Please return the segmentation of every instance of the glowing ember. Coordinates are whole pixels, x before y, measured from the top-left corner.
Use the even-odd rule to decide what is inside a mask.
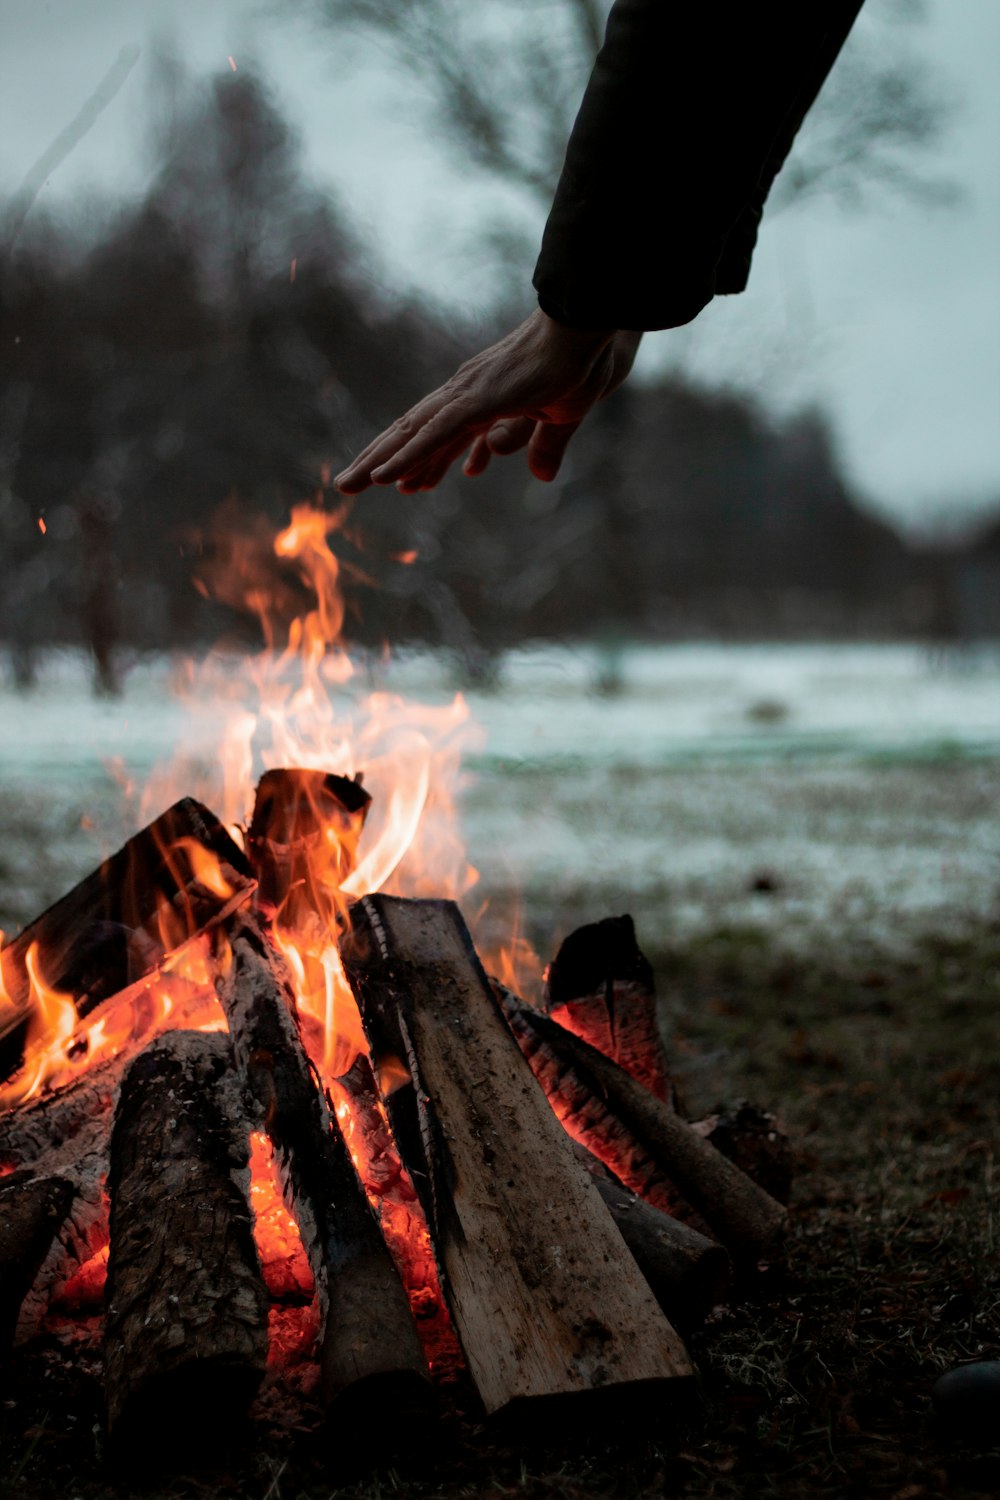
[[[254,1216],[254,1235],[265,1282],[272,1297],[286,1301],[310,1301],[314,1292],[314,1282],[296,1221],[285,1204],[278,1170],[270,1140],[263,1132],[255,1131],[251,1133],[250,1171],[251,1175],[250,1201]]]

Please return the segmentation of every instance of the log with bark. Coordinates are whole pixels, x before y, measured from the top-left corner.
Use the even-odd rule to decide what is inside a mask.
[[[68,1184],[71,1193],[65,1214],[61,1215],[57,1229],[22,1301],[15,1330],[15,1343],[20,1343],[38,1333],[47,1313],[82,1267],[107,1248],[109,1236],[108,1207],[104,1186],[107,1170],[107,1139],[105,1135],[98,1148],[76,1159],[58,1173],[32,1171],[34,1181],[48,1180]]]
[[[228,1038],[221,1034],[176,1031],[151,1043],[125,1072],[115,1113],[110,1155],[111,1245],[106,1298],[105,1383],[109,1433],[119,1449],[136,1450],[146,1443],[160,1453],[222,1439],[244,1413],[259,1384],[266,1366],[268,1301],[256,1252],[247,1197],[249,1131]]]
[[[473,1379],[488,1414],[571,1393],[633,1391],[691,1375],[686,1350],[655,1300],[511,1037],[456,905],[443,901],[411,901],[381,895],[365,897],[351,910],[351,930],[342,946],[345,967],[357,996],[380,1087],[398,1146],[423,1203],[441,1267],[443,1285]]]
[[[793,1154],[789,1139],[773,1114],[745,1101],[735,1105],[717,1107],[714,1113],[691,1123],[694,1128],[777,1201],[787,1205],[790,1196],[793,1174]]]
[[[331,892],[339,888],[354,866],[358,842],[372,801],[359,780],[307,769],[283,768],[266,772],[258,784],[253,815],[248,832],[248,853],[258,878],[257,904],[267,915],[277,915],[282,926],[294,929],[317,920],[329,921]]]
[[[657,1185],[673,1183],[682,1200],[691,1205],[731,1253],[744,1259],[765,1259],[778,1252],[787,1223],[786,1210],[663,1101],[657,1098],[610,1059],[495,983],[496,994],[513,1034],[556,1109],[565,1119],[564,1088],[572,1098],[597,1101],[596,1111],[621,1124],[624,1139],[633,1143],[639,1158],[653,1167],[647,1178]],[[605,1162],[606,1136],[596,1131],[582,1142]],[[604,1163],[620,1176],[617,1155]]]
[[[9,1003],[0,1007],[0,1081],[10,1076],[22,1062],[32,1006],[28,954],[36,944],[44,980],[53,989],[70,995],[81,1019],[108,998],[142,980],[162,964],[167,951],[223,919],[252,893],[255,884],[251,865],[216,817],[193,798],[184,798],[166,811],[0,949],[0,970]]]
[[[22,1304],[70,1211],[75,1189],[68,1179],[55,1176],[37,1178],[29,1171],[11,1173],[0,1180],[0,1361],[6,1356],[12,1342]]]
[[[274,1145],[320,1296],[323,1325],[320,1358],[323,1392],[327,1404],[338,1403],[338,1419],[370,1425],[384,1421],[386,1411],[401,1406],[426,1407],[430,1395],[424,1358],[406,1295],[354,1167],[339,1126],[308,1059],[297,1025],[294,997],[282,961],[250,913],[238,913],[229,927],[232,960],[218,990],[229,1023],[239,1067],[257,1102],[260,1118]]]
[[[52,1095],[42,1095],[0,1114],[0,1172],[30,1166],[36,1176],[57,1173],[83,1157],[106,1146],[113,1100],[120,1070],[118,1059],[112,1058],[88,1071]]]
[[[669,1069],[659,1034],[653,971],[637,944],[632,917],[625,915],[580,927],[565,940],[546,971],[543,998],[544,1008],[559,1024],[602,1052],[658,1097],[665,1100],[670,1092]]]

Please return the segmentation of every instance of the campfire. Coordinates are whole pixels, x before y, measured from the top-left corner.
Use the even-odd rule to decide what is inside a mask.
[[[375,1422],[387,1406],[423,1417],[458,1378],[471,1383],[486,1414],[650,1392],[663,1401],[692,1371],[681,1335],[726,1294],[732,1262],[753,1264],[776,1253],[784,1227],[788,1161],[772,1119],[751,1111],[689,1124],[679,1112],[658,1034],[652,976],[627,917],[595,923],[569,937],[543,976],[518,941],[502,952],[479,951],[458,904],[475,880],[457,838],[451,782],[465,705],[423,711],[376,692],[352,731],[333,710],[334,695],[350,675],[330,515],[303,506],[273,548],[313,592],[313,607],[292,623],[284,650],[274,647],[275,589],[258,547],[234,548],[227,578],[266,622],[271,647],[251,668],[261,698],[256,713],[235,705],[223,738],[215,811],[189,788],[157,778],[148,793],[172,804],[0,951],[0,1352],[88,1306],[102,1348],[108,1436],[122,1447],[225,1426],[243,1415],[274,1370],[293,1365],[344,1429]],[[253,785],[255,752],[266,768]]]

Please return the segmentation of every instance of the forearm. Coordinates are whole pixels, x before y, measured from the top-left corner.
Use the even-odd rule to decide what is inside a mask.
[[[672,327],[690,321],[714,294],[729,235],[761,188],[783,132],[792,134],[827,71],[860,6],[860,0],[814,0],[810,3],[735,7],[718,3],[680,4],[665,0],[617,0],[609,19],[607,35],[577,117],[535,273],[540,305],[549,316],[566,325],[646,329]]]

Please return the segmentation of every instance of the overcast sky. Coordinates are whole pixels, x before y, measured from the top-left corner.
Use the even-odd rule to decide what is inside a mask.
[[[650,336],[645,357],[650,364],[673,363],[701,378],[739,383],[785,411],[819,397],[831,410],[854,481],[874,506],[908,528],[1000,504],[1000,0],[930,0],[927,21],[912,34],[959,105],[935,163],[963,189],[959,206],[934,210],[893,202],[853,218],[822,201],[766,220],[746,295],[716,300],[690,329]],[[144,170],[141,142],[149,51],[157,34],[167,36],[197,70],[263,65],[283,109],[302,131],[311,172],[333,189],[375,242],[391,275],[469,311],[487,292],[473,247],[476,222],[490,209],[493,190],[460,174],[426,134],[419,94],[410,78],[393,78],[356,48],[339,57],[332,40],[262,12],[256,0],[0,0],[0,194],[12,193],[94,90],[123,46],[144,50],[114,102],[45,184],[41,200],[53,204],[90,190],[139,192]]]

